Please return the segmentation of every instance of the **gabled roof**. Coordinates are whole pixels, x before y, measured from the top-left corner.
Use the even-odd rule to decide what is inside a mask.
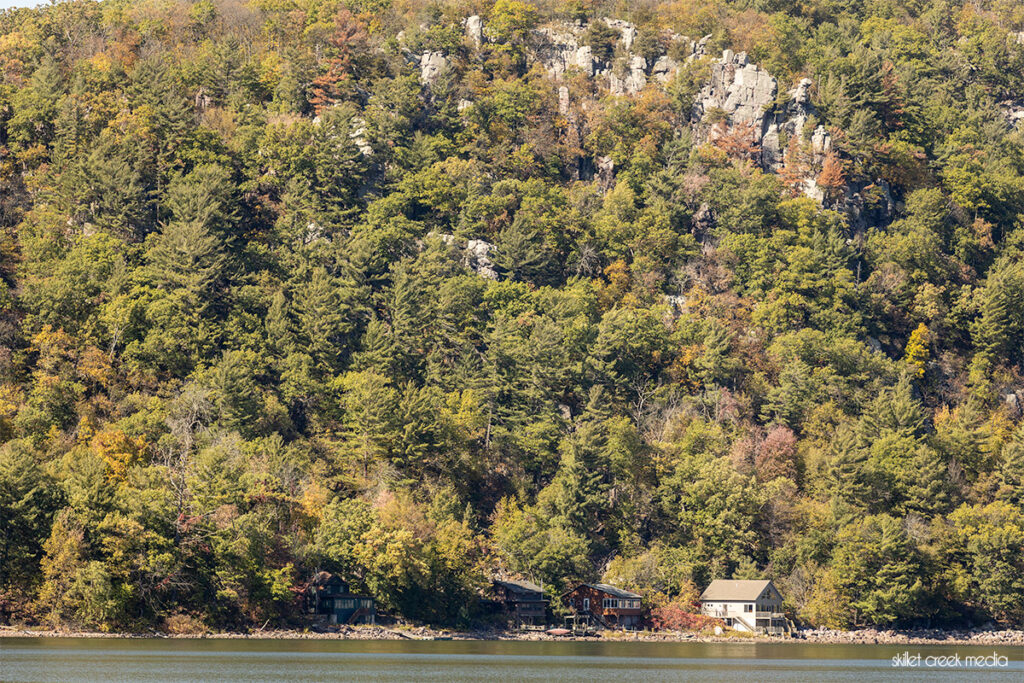
[[[772,582],[768,580],[713,580],[700,597],[700,601],[753,601],[760,597],[767,587],[771,586]]]
[[[608,584],[594,583],[583,583],[562,595],[567,595],[573,592],[582,586],[586,586],[598,591],[620,598],[632,598],[637,599],[643,596]]]
[[[527,581],[511,580],[494,580],[493,583],[499,585],[515,592],[543,593],[543,589],[539,586]]]
[[[340,585],[347,588],[347,582],[335,575],[325,571],[319,571],[310,582],[310,587],[321,588],[331,585]]]

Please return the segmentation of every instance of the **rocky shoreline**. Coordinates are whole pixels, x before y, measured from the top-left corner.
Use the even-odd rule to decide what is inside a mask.
[[[287,630],[255,630],[246,632],[192,633],[167,633],[154,631],[133,633],[111,633],[70,630],[50,630],[0,625],[0,637],[51,638],[133,638],[212,639],[403,640],[507,640],[540,641],[572,640],[579,641],[621,641],[727,643],[764,643],[875,644],[938,645],[985,645],[1024,646],[1024,630],[952,630],[930,629],[898,631],[869,629],[850,631],[837,631],[826,629],[800,630],[794,637],[786,638],[733,633],[714,635],[707,632],[644,631],[636,632],[610,632],[589,636],[552,636],[539,631],[519,632],[500,630],[451,631],[425,627],[343,626],[331,631]]]

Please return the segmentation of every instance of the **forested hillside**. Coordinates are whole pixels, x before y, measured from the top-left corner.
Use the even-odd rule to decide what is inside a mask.
[[[576,0],[437,0],[77,0],[0,16],[0,619],[106,628],[239,628],[294,619],[301,591],[317,569],[339,573],[391,615],[453,625],[473,623],[487,579],[498,574],[533,578],[555,595],[573,581],[602,579],[643,592],[648,606],[684,605],[712,578],[773,578],[795,616],[819,626],[1024,622],[1024,7],[1014,0],[803,0]]]

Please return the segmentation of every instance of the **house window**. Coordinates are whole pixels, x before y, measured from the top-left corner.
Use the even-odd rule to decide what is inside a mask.
[[[755,607],[751,604],[744,604],[744,612],[753,612],[753,607]]]
[[[590,599],[588,598],[584,598],[583,601],[583,609],[585,610],[589,610],[590,608]]]

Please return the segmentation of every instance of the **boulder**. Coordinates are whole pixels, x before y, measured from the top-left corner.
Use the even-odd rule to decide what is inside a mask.
[[[799,105],[810,105],[810,89],[814,82],[808,78],[804,78],[799,83],[795,89],[790,93],[793,102]]]
[[[422,84],[428,87],[434,85],[444,70],[448,68],[449,62],[443,53],[436,51],[424,52],[420,59],[420,80]]]
[[[463,251],[462,263],[482,277],[494,280],[498,280],[498,274],[489,255],[494,246],[483,240],[470,239],[466,244]],[[437,237],[447,246],[456,250],[460,249],[457,239],[454,235],[445,233],[439,234],[431,232],[426,237]]]
[[[1015,393],[1007,393],[1004,398],[1004,402],[1011,417],[1015,419],[1021,417],[1021,409],[1018,395]]]
[[[811,138],[812,151],[817,155],[826,155],[831,151],[832,147],[831,138],[825,127],[820,125],[815,128]]]
[[[703,56],[706,54],[707,44],[713,36],[713,34],[707,34],[695,43],[692,51],[691,52],[691,58]]]
[[[489,257],[489,253],[495,246],[483,240],[472,239],[467,242],[465,262],[468,267],[482,277],[494,280],[498,280],[498,274],[494,267],[493,261]]]

